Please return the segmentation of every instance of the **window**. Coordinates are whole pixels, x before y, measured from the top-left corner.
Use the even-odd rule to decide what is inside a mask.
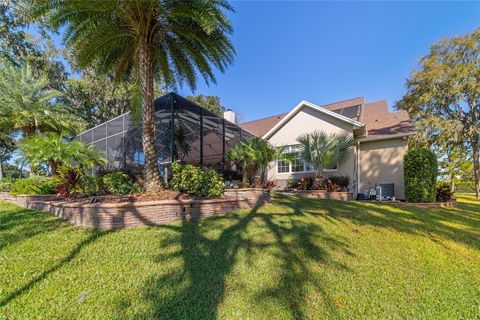
[[[290,165],[289,161],[286,160],[286,156],[288,152],[286,149],[285,147],[282,153],[277,160],[277,167],[278,173],[288,173],[290,170]]]
[[[289,152],[291,155],[291,172],[301,172],[305,171],[304,164],[303,160],[301,159],[299,146],[294,145],[296,146],[290,146],[290,148]]]
[[[292,145],[290,146],[286,146],[281,149],[283,149],[282,154],[278,157],[277,162],[277,173],[284,173],[307,172],[313,172],[314,170],[312,165],[303,161],[300,155],[300,149],[299,145]],[[323,170],[325,171],[336,171],[338,168],[336,164],[334,167]],[[289,159],[287,161],[287,154],[288,156]]]

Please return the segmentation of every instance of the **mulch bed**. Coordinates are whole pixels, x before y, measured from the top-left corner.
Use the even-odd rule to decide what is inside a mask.
[[[200,199],[197,197],[193,197],[187,194],[183,194],[175,191],[169,190],[164,190],[160,192],[153,194],[143,194],[121,195],[108,195],[96,196],[67,200],[67,201],[81,204],[96,203],[124,203],[145,202],[149,201],[172,200],[181,200]]]

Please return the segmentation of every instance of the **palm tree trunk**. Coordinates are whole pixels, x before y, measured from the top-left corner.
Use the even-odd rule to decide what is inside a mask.
[[[3,167],[3,163],[4,162],[0,161],[0,179],[4,178]]]
[[[154,84],[152,54],[151,46],[145,43],[139,47],[139,71],[140,89],[142,109],[143,125],[143,133],[142,137],[143,141],[143,147],[145,162],[145,191],[149,193],[154,193],[163,190],[163,184],[159,173],[157,161],[157,152],[155,144],[156,132],[155,128],[154,91]]]

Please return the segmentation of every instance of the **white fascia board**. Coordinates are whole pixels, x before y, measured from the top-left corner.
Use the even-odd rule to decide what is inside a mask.
[[[397,134],[387,135],[375,137],[376,136],[363,138],[356,140],[361,143],[364,142],[380,141],[385,140],[394,139],[407,137],[415,134],[417,132],[415,131],[410,131],[412,132],[401,133]]]
[[[329,110],[304,100],[303,100],[292,110],[279,122],[266,133],[262,137],[263,139],[267,139],[287,122],[292,118],[304,107],[309,107],[313,109],[345,122],[346,122],[352,125],[355,130],[359,128],[364,127],[364,124]]]

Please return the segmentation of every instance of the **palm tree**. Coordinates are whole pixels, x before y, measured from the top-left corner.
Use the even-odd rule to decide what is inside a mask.
[[[174,87],[178,84],[186,82],[193,90],[196,86],[197,74],[201,75],[208,84],[215,81],[213,66],[223,72],[233,61],[235,51],[229,39],[232,28],[224,12],[234,10],[225,0],[190,0],[186,1],[168,0],[108,0],[96,1],[74,0],[44,0],[43,3],[50,12],[51,21],[54,28],[66,26],[65,41],[72,46],[80,67],[84,67],[94,64],[105,70],[114,70],[117,80],[134,70],[138,80],[143,122],[143,146],[145,158],[145,186],[147,192],[154,192],[163,189],[157,163],[157,151],[155,147],[154,82],[159,81],[167,87]]]
[[[314,131],[314,132],[304,134],[298,137],[297,141],[300,145],[300,155],[303,161],[312,165],[317,178],[323,180],[324,176],[324,170],[330,168],[339,167],[348,161],[351,154],[350,149],[354,144],[354,140],[352,136],[348,134],[342,134],[336,133],[328,134],[323,131]]]
[[[82,142],[77,140],[68,141],[63,134],[48,132],[42,135],[36,135],[23,141],[20,146],[21,153],[28,161],[31,167],[38,168],[45,165],[49,166],[50,170],[53,175],[58,175],[60,167],[65,166],[78,165],[79,167],[92,168],[98,165],[102,167],[107,163],[103,153],[93,149]]]
[[[19,133],[25,138],[29,138],[36,133],[50,131],[74,133],[79,131],[84,128],[82,120],[75,116],[68,110],[54,101],[62,94],[55,90],[48,89],[49,83],[48,76],[42,72],[36,73],[32,67],[28,64],[24,64],[18,68],[5,60],[0,60],[0,126],[12,132]]]
[[[254,184],[254,178],[257,173],[259,173],[259,179],[258,184],[260,187],[264,186],[269,165],[274,161],[277,155],[277,149],[261,138],[256,137],[251,139],[241,141],[234,146],[226,155],[227,159],[231,161],[237,165],[239,170],[243,171],[243,183],[249,185]]]

